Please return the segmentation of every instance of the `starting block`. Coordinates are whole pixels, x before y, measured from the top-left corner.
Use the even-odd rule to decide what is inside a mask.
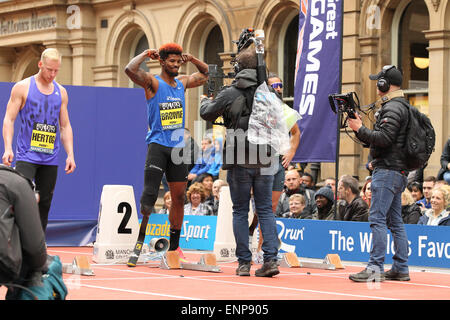
[[[76,256],[73,261],[72,263],[63,263],[62,268],[62,272],[64,273],[75,274],[91,276],[95,275],[86,256]]]
[[[161,260],[160,268],[168,270],[171,269],[180,269],[197,271],[210,272],[215,272],[219,273],[223,271],[217,266],[216,257],[215,255],[211,253],[202,255],[198,263],[193,263],[181,262],[178,252],[174,251],[167,251]]]
[[[345,268],[342,264],[340,258],[338,254],[328,254],[322,262],[309,262],[301,261],[293,251],[288,253],[283,253],[282,258],[280,262],[280,267],[286,267],[291,268],[298,267],[329,270],[343,269]]]

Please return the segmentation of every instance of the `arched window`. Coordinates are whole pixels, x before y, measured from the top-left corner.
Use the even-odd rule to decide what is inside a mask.
[[[224,45],[222,33],[218,25],[215,25],[211,30],[208,35],[205,45],[204,52],[204,61],[209,65],[213,65],[217,66],[217,70],[218,74],[222,74],[223,61],[220,58],[219,54],[224,51]],[[216,79],[217,74],[211,74],[210,77],[213,82],[214,86],[214,93],[217,93],[218,89],[223,85],[223,78],[217,77]],[[205,95],[208,91],[208,85],[205,85],[204,91]]]
[[[223,62],[218,54],[223,53],[224,49],[224,43],[222,33],[219,26],[215,25],[211,30],[208,35],[205,43],[204,52],[204,61],[209,65],[215,65],[216,67],[217,73],[210,73],[209,80],[204,87],[204,94],[208,94],[208,90],[215,96],[219,90],[223,85],[223,79],[221,76],[223,73],[222,68],[223,66]],[[212,128],[212,123],[208,121],[206,124],[206,129]]]
[[[22,78],[22,79],[26,79],[27,78],[38,73],[39,71],[38,63],[40,59],[37,57],[33,59],[32,59],[25,70],[23,75]]]
[[[133,52],[131,52],[132,58],[131,56],[130,60],[134,57],[138,55],[149,48],[149,46],[147,38],[144,33],[144,35],[138,36],[137,39],[139,39],[136,44],[135,48]],[[141,62],[140,68],[141,68],[147,72],[149,71],[149,69],[146,63],[146,61],[145,60],[142,64]],[[136,84],[134,84],[134,87],[140,87]]]
[[[424,31],[429,29],[429,16],[427,7],[424,1],[412,1],[403,8],[398,8],[395,14],[393,22],[393,38],[396,37],[397,45],[393,52],[393,62],[403,70],[403,82],[402,86],[411,105],[415,106],[423,113],[428,114],[428,96],[429,56],[427,48],[429,45],[428,40],[425,38]]]

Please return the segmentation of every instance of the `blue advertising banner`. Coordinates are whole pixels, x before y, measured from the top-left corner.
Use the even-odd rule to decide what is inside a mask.
[[[312,0],[300,0],[299,26],[294,95],[294,109],[300,113],[302,118],[298,123],[301,133],[301,141],[293,160],[295,162],[335,162],[337,132],[337,115],[332,112],[328,100],[328,94],[340,92],[340,70],[342,33],[342,5],[340,1]]]
[[[211,251],[214,249],[214,245],[216,230],[217,216],[203,216],[185,215],[181,232],[179,245],[183,249],[191,249]],[[152,238],[159,238],[163,237],[169,239],[169,231],[170,225],[167,214],[152,214],[150,216],[146,231],[146,236],[144,242],[148,244]],[[138,222],[141,223],[141,218]]]
[[[307,258],[324,259],[326,254],[338,253],[342,261],[368,262],[372,241],[372,233],[368,222],[329,221],[298,219],[276,218],[278,236],[282,242],[280,252],[295,252],[299,258]],[[413,266],[423,266],[443,268],[450,268],[450,236],[447,227],[414,225],[406,224],[405,228],[408,236],[409,246],[409,258],[408,265]],[[217,216],[197,216],[185,215],[180,238],[180,248],[213,251],[216,234]],[[145,243],[149,243],[151,239],[164,237],[169,239],[169,231],[170,225],[167,214],[151,214],[146,232]],[[385,264],[392,264],[392,257],[395,253],[393,239],[391,234],[388,230],[387,239],[386,257]]]
[[[282,243],[281,252],[295,252],[299,257],[316,258],[323,259],[328,253],[338,253],[342,261],[353,261],[368,262],[372,240],[372,235],[369,223],[365,222],[329,221],[290,219],[278,218],[277,223],[278,235]],[[406,224],[405,228],[408,236],[409,246],[409,259],[408,264],[412,266],[425,266],[445,268],[450,268],[450,239],[448,227],[414,225]],[[391,233],[388,232],[387,239],[386,258],[385,263],[391,264],[394,252],[394,245]]]

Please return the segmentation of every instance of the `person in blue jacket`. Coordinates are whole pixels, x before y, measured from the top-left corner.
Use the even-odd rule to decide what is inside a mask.
[[[214,151],[213,160],[207,173],[211,174],[213,176],[213,180],[214,180],[218,179],[219,173],[222,166],[222,162],[223,142],[223,138],[221,137],[217,137],[214,141]]]
[[[197,177],[204,173],[207,173],[211,166],[214,160],[214,147],[210,138],[208,137],[204,137],[201,143],[202,152],[194,166],[190,171],[188,175],[188,184],[192,183]]]

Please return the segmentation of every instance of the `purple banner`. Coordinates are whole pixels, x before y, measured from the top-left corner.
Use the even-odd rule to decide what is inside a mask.
[[[342,3],[338,0],[300,0],[299,31],[296,66],[294,100],[294,109],[300,113],[302,118],[298,123],[301,133],[300,143],[293,161],[298,162],[335,162],[336,155],[337,121],[337,115],[331,111],[327,96],[332,93],[340,93],[341,44],[342,40],[341,28],[342,20]]]

